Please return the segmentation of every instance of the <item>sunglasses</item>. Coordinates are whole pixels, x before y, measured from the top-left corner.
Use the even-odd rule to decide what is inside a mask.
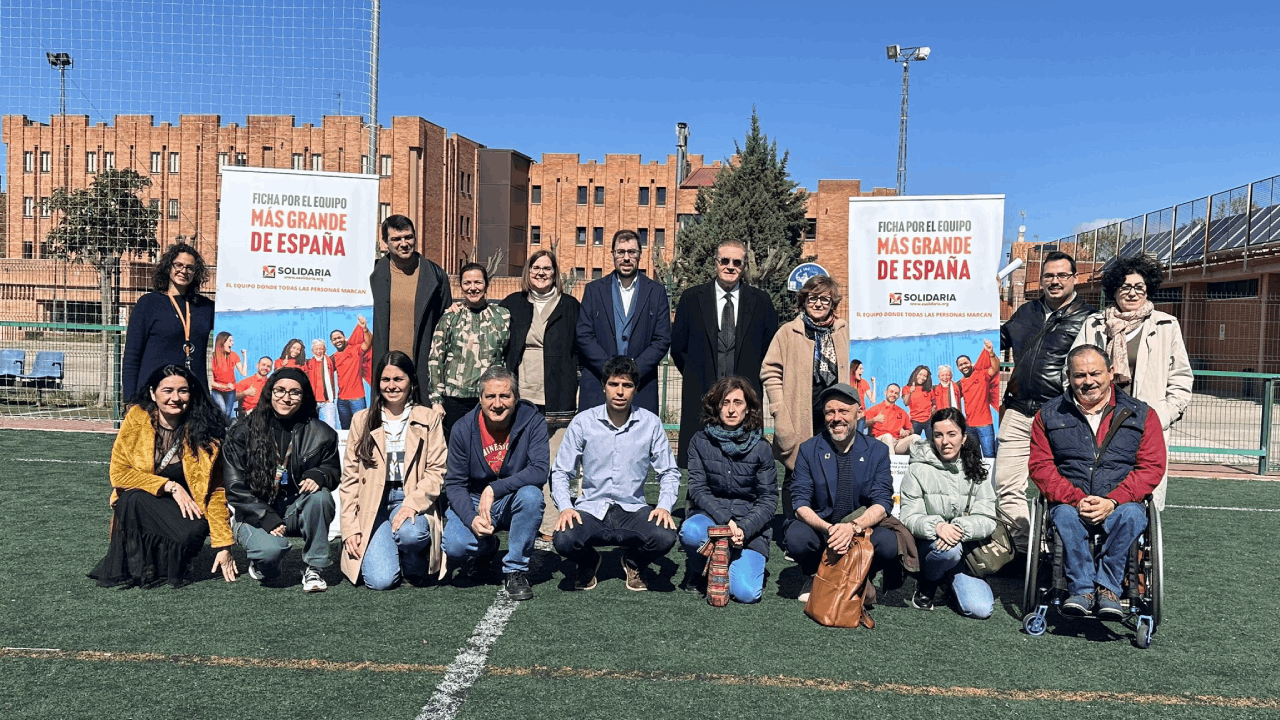
[[[730,266],[737,268],[742,268],[744,265],[744,260],[737,258],[718,257],[717,262],[721,267]]]

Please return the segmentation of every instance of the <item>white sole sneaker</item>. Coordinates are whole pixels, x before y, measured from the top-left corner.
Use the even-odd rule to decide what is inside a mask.
[[[265,575],[257,568],[255,563],[250,562],[248,569],[248,574],[253,580],[260,581],[265,580]]]
[[[312,593],[323,592],[327,590],[327,584],[319,574],[313,569],[309,568],[303,572],[302,581],[302,588],[305,593]]]
[[[797,598],[798,601],[805,603],[809,600],[812,590],[813,580],[812,575],[805,580],[800,593]]]

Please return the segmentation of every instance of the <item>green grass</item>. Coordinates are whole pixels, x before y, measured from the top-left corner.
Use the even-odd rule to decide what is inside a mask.
[[[771,553],[764,601],[718,609],[674,588],[684,570],[678,549],[661,562],[652,593],[625,591],[616,552],[606,552],[599,588],[589,593],[565,592],[567,563],[539,551],[533,569],[536,598],[520,606],[488,658],[492,673],[481,678],[464,703],[461,717],[657,718],[679,713],[705,717],[845,717],[867,712],[896,717],[1188,717],[1280,717],[1276,709],[1150,705],[1135,700],[1067,702],[1062,694],[1036,700],[968,696],[960,691],[904,695],[881,684],[1078,693],[1109,691],[1166,695],[1191,694],[1271,700],[1280,699],[1280,658],[1274,650],[1280,619],[1272,601],[1280,589],[1280,565],[1266,540],[1280,534],[1280,514],[1170,509],[1165,512],[1166,619],[1149,651],[1133,648],[1127,629],[1116,635],[1097,623],[1057,623],[1040,639],[1019,632],[1020,580],[998,578],[993,584],[999,607],[989,621],[969,621],[944,608],[928,614],[904,607],[905,592],[890,593],[872,613],[878,625],[871,631],[822,628],[806,618],[794,597],[801,579],[775,546]],[[107,662],[58,658],[0,657],[0,718],[277,716],[411,718],[426,703],[439,679],[438,670],[410,672],[211,666],[208,657],[448,665],[494,598],[496,586],[404,588],[381,594],[339,583],[322,595],[305,596],[296,585],[267,589],[246,577],[231,585],[204,574],[213,556],[207,550],[198,561],[202,580],[182,589],[103,590],[84,576],[106,550],[108,481],[106,465],[4,462],[0,484],[0,646],[195,656],[191,661]],[[0,459],[107,460],[111,436],[0,431]],[[1172,480],[1169,504],[1280,508],[1280,487],[1272,482]],[[761,677],[818,678],[827,689],[797,688],[794,679],[773,687]],[[698,674],[745,677],[745,684],[700,680]]]

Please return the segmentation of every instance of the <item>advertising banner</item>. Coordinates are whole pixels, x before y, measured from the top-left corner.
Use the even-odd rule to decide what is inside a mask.
[[[987,339],[999,350],[999,292],[997,275],[1003,238],[1004,195],[971,195],[961,196],[850,197],[848,299],[850,331],[850,358],[861,360],[863,381],[873,382],[876,402],[883,400],[889,383],[905,387],[922,367],[928,370],[930,385],[937,385],[941,375],[950,374],[957,383],[962,376],[956,367],[959,355],[977,360]]]
[[[260,402],[261,386],[274,370],[291,364],[306,373],[321,405],[321,417],[338,430],[348,429],[351,414],[366,406],[370,389],[372,305],[369,283],[377,245],[378,182],[375,176],[225,166],[222,171],[213,370],[215,396],[230,413],[239,416]],[[235,392],[226,390],[228,379],[233,379]]]

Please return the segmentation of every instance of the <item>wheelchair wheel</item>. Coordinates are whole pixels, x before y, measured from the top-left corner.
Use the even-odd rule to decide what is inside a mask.
[[[1022,604],[1021,608],[1024,614],[1033,613],[1037,609],[1038,601],[1039,569],[1042,552],[1044,531],[1046,519],[1046,504],[1042,498],[1037,498],[1029,518],[1028,543],[1024,573],[1024,588]]]
[[[1135,642],[1138,648],[1143,649],[1149,648],[1152,642],[1155,624],[1151,618],[1143,617],[1138,620],[1136,631],[1136,637]]]
[[[1148,506],[1148,535],[1150,546],[1150,575],[1148,579],[1150,599],[1150,607],[1149,611],[1153,620],[1151,632],[1162,622],[1162,597],[1164,580],[1163,573],[1162,527],[1160,513],[1152,501]]]

